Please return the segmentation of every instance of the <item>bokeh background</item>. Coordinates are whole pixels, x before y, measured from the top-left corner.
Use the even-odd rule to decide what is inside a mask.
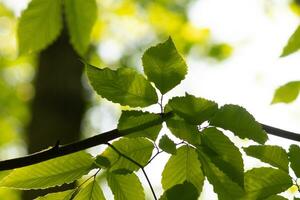
[[[185,58],[189,67],[189,72],[182,84],[167,94],[164,101],[173,96],[182,95],[186,92],[215,101],[222,105],[226,103],[238,104],[246,108],[260,122],[283,129],[300,133],[300,99],[290,104],[271,104],[275,89],[279,86],[287,82],[300,79],[300,55],[296,53],[280,59],[280,54],[288,39],[299,24],[300,2],[296,0],[161,0],[154,1],[140,0],[98,0],[98,17],[91,35],[91,47],[85,59],[92,64],[97,66],[114,68],[121,67],[133,67],[142,72],[141,57],[145,49],[167,39],[168,35],[172,37],[179,51]],[[16,35],[17,23],[22,11],[27,7],[29,0],[0,0],[0,160],[21,156],[53,145],[52,141],[69,137],[50,134],[52,138],[42,142],[45,132],[56,132],[50,127],[57,125],[58,129],[64,124],[69,124],[59,130],[74,130],[78,134],[69,138],[66,142],[90,136],[115,128],[122,109],[127,109],[101,98],[93,93],[84,74],[80,70],[74,76],[79,78],[81,100],[75,106],[80,106],[79,111],[71,114],[78,115],[76,119],[68,121],[63,117],[54,121],[47,119],[41,122],[42,116],[50,114],[35,106],[39,95],[39,86],[47,76],[43,75],[40,69],[49,52],[54,51],[63,59],[68,57],[70,49],[66,44],[56,44],[55,50],[47,49],[43,51],[41,56],[38,52],[19,56]],[[164,162],[168,159],[168,155],[160,155],[158,159],[153,162],[146,169],[158,193],[161,192],[160,177]],[[0,188],[0,200],[18,200],[22,196],[19,192]],[[275,137],[270,137],[269,144],[277,144],[287,148],[290,144],[295,142]],[[205,184],[205,188],[201,198],[212,200],[217,198],[209,184]],[[246,169],[262,164],[257,160],[246,158]],[[247,145],[251,142],[233,137],[232,139],[239,145]],[[292,199],[297,191],[292,188],[283,195]],[[94,154],[101,152],[104,147],[98,147],[88,150]],[[76,65],[82,65],[79,60],[79,56],[70,56]],[[157,105],[146,109],[156,112],[160,112]],[[66,91],[68,87],[57,89],[56,85],[51,91]],[[64,98],[63,92],[53,93],[57,98]],[[67,74],[52,66],[57,74]],[[39,141],[39,146],[31,146]],[[107,188],[107,196],[111,195]],[[61,81],[61,85],[68,84]]]

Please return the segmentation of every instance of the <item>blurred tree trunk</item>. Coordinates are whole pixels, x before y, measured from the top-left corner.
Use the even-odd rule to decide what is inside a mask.
[[[51,45],[46,49],[40,53],[35,81],[34,85],[35,89],[35,96],[32,102],[31,109],[32,118],[28,130],[28,152],[33,153],[54,145],[59,140],[60,144],[63,144],[78,140],[80,137],[80,127],[85,108],[85,103],[81,79],[83,70],[83,66],[79,59],[79,57],[73,49],[69,42],[69,37],[65,28],[59,38]],[[37,195],[41,195],[50,191],[28,191],[24,192],[23,199],[33,200]],[[69,185],[64,187],[65,189],[73,186]],[[50,192],[54,192],[52,188]]]

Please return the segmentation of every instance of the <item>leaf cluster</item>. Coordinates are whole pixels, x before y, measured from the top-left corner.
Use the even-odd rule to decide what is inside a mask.
[[[184,60],[177,50],[170,37],[166,41],[146,50],[142,58],[145,75],[139,73],[131,68],[121,68],[114,70],[107,68],[102,69],[86,64],[87,75],[94,90],[104,98],[124,106],[131,106],[133,110],[123,111],[119,120],[118,129],[124,136],[117,140],[107,144],[108,146],[102,153],[94,157],[84,152],[76,153],[33,165],[9,171],[0,172],[0,187],[6,187],[20,189],[31,189],[46,188],[72,182],[87,174],[85,181],[73,190],[45,195],[37,199],[105,199],[97,175],[102,174],[99,178],[104,177],[116,200],[142,200],[146,198],[143,186],[136,172],[142,170],[156,199],[156,195],[144,169],[157,155],[164,152],[171,155],[165,166],[161,178],[161,182],[164,192],[160,195],[160,200],[196,200],[201,195],[205,178],[211,183],[220,200],[257,200],[286,199],[278,195],[293,186],[300,187],[289,174],[292,169],[296,177],[300,177],[300,146],[292,145],[288,152],[278,146],[264,145],[268,138],[266,133],[261,126],[247,110],[237,105],[230,104],[219,106],[216,102],[188,94],[171,98],[165,106],[161,100],[162,96],[175,87],[183,80],[187,72],[187,66]],[[245,171],[242,152],[265,163],[269,166],[267,167],[256,168]],[[172,118],[168,118],[165,122],[169,132],[160,137],[162,124],[144,128],[143,125],[160,118],[163,113],[169,113],[173,113]],[[228,133],[240,138],[252,140],[256,145],[241,148],[235,145]],[[162,113],[150,113],[140,109],[157,103],[161,107]],[[176,144],[172,138],[176,138],[181,142]],[[129,129],[135,132],[128,134]],[[153,153],[156,148],[157,152]]]

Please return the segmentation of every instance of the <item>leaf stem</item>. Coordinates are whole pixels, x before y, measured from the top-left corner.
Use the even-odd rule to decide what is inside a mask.
[[[144,166],[143,166],[133,159],[119,151],[118,149],[111,144],[110,143],[106,143],[106,144],[119,154],[121,156],[125,158],[133,163],[139,167],[140,167],[147,181],[152,193],[155,200],[157,200],[157,198],[152,185],[149,179],[147,174],[144,169]]]

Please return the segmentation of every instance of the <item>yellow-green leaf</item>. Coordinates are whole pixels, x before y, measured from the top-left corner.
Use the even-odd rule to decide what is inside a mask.
[[[154,82],[157,88],[164,94],[173,88],[181,82],[184,78],[187,72],[187,66],[184,60],[178,52],[171,38],[163,43],[157,45],[148,49],[144,54],[142,58],[145,73],[150,81]]]
[[[74,200],[105,200],[105,198],[101,188],[96,180],[94,180],[91,182],[79,191],[79,193],[75,196]]]
[[[293,185],[293,183],[291,177],[285,172],[284,171],[272,168],[263,167],[261,168],[255,168],[250,170],[245,173],[245,184],[246,196],[243,198],[246,200],[252,200],[263,199],[276,194],[283,192]]]
[[[14,170],[7,176],[0,181],[0,187],[6,187],[20,189],[40,189],[57,186],[66,183],[70,183],[78,179],[89,172],[92,168],[94,160],[90,154],[83,152],[80,152],[72,154],[53,159],[33,165],[20,168]]]
[[[141,165],[143,166],[147,164],[147,163],[151,157],[154,146],[153,145],[148,139],[140,137],[141,138],[122,138],[117,141],[113,142],[112,144],[118,151],[132,159],[137,162]],[[113,171],[125,169],[131,171],[135,171],[139,170],[139,166],[129,160],[128,159],[121,156],[113,149],[111,147],[107,147],[107,149],[100,155],[103,157],[107,158],[110,162],[111,165],[109,170],[112,172]],[[97,163],[97,158],[96,161]]]
[[[288,160],[288,156],[286,152],[283,148],[279,146],[263,145],[254,145],[243,149],[245,151],[247,155],[254,157],[261,160],[263,162],[264,162],[268,163],[285,171],[288,172],[288,165],[289,161]]]
[[[294,101],[298,97],[300,89],[300,81],[293,81],[285,84],[276,89],[272,102],[272,104],[277,103],[290,103]]]
[[[289,55],[297,51],[298,49],[299,51],[300,45],[300,26],[298,26],[294,33],[291,35],[285,47],[284,48],[282,53],[281,56],[282,57]]]
[[[97,5],[95,0],[64,0],[65,14],[72,45],[79,55],[84,56],[88,48],[90,41],[90,37],[93,26],[97,18]]]
[[[62,9],[61,0],[32,0],[29,4],[27,8],[22,14],[19,22],[18,29],[18,36],[19,50],[20,54],[40,51],[45,48],[55,40],[58,36],[61,31],[63,22],[62,21]]]
[[[115,103],[118,103],[122,105],[128,105],[132,107],[145,107],[157,103],[158,98],[156,92],[154,88],[146,78],[142,75],[137,73],[134,69],[130,68],[120,68],[116,70],[112,70],[108,68],[102,69],[86,64],[87,74],[91,84],[96,92],[103,97]]]
[[[201,169],[201,165],[198,159],[198,156],[195,149],[191,147],[187,146],[183,146],[176,150],[177,151],[176,155],[172,155],[165,166],[163,171],[162,174],[162,178],[161,182],[164,190],[167,190],[176,185],[184,183],[186,181],[191,183],[196,187],[199,192],[199,194],[202,190],[202,188],[204,180],[204,176]]]
[[[143,187],[135,173],[124,175],[119,175],[112,173],[108,173],[107,176],[107,180],[108,184],[112,191],[115,200],[145,200],[145,196]]]

